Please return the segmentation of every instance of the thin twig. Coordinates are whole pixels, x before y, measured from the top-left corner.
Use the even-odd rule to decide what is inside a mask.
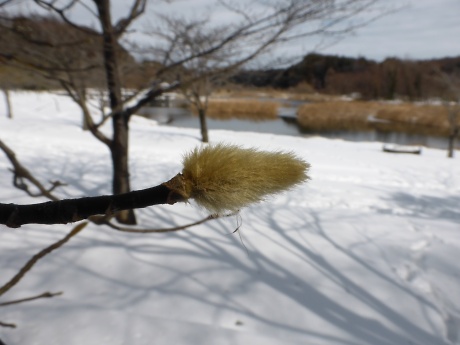
[[[112,223],[109,221],[103,221],[98,224],[104,224],[110,227],[115,230],[123,232],[134,233],[161,233],[178,231],[185,230],[189,228],[206,222],[210,220],[221,218],[228,217],[235,215],[235,213],[230,213],[228,214],[212,214],[198,221],[181,226],[159,229],[137,229],[126,227],[121,227]]]
[[[58,292],[54,293],[48,292],[46,292],[39,295],[21,299],[9,301],[1,303],[0,302],[0,307],[6,306],[14,304],[17,304],[34,300],[44,298],[50,298],[61,295],[64,293],[62,292]]]
[[[210,220],[219,218],[220,216],[218,214],[214,214],[195,222],[181,226],[159,229],[137,229],[126,227],[121,227],[114,224],[108,221],[103,223],[106,225],[118,231],[124,232],[135,233],[161,233],[178,231],[182,230],[186,230],[187,228],[195,226],[206,222]]]
[[[0,296],[1,296],[8,291],[21,280],[26,273],[42,258],[56,249],[60,247],[68,241],[86,227],[89,222],[82,222],[74,227],[65,237],[42,250],[33,256],[19,271],[14,277],[0,288]]]
[[[9,323],[5,323],[0,321],[0,326],[5,327],[12,328],[16,328],[16,324]],[[4,344],[2,343],[0,339],[0,345]]]
[[[47,10],[51,11],[55,13],[66,23],[72,27],[81,31],[88,34],[95,36],[99,35],[99,33],[87,27],[74,23],[64,11],[69,10],[69,5],[62,8],[58,8],[58,7],[54,5],[55,1],[33,0],[37,5]],[[75,5],[76,1],[71,1],[71,6]],[[89,7],[83,6],[87,9]],[[95,15],[92,10],[91,13]]]
[[[53,182],[53,186],[51,188],[47,189],[18,161],[12,149],[7,146],[4,142],[0,140],[0,148],[5,154],[10,161],[13,167],[12,171],[14,175],[13,180],[13,185],[18,188],[25,191],[32,196],[44,196],[52,200],[56,201],[59,199],[50,193],[57,187],[64,184],[57,181]],[[23,183],[23,179],[29,180],[40,192],[40,194],[31,194],[28,190],[28,186]]]

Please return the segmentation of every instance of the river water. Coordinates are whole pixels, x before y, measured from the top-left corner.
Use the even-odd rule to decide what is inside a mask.
[[[371,131],[334,131],[312,132],[307,131],[298,125],[295,116],[296,108],[290,107],[279,109],[280,119],[263,121],[254,121],[234,119],[228,120],[216,120],[207,118],[208,130],[218,129],[264,133],[270,133],[282,135],[302,136],[303,137],[320,136],[328,138],[359,142],[370,141],[403,145],[415,145],[441,149],[447,149],[447,139],[443,137],[430,136],[397,132]],[[199,119],[187,110],[182,108],[167,107],[150,107],[143,109],[142,115],[156,120],[162,125],[187,128],[199,128]]]

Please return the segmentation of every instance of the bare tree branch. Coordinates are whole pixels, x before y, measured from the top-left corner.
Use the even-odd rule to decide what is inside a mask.
[[[94,137],[109,147],[113,141],[106,136],[98,129],[109,117],[103,118],[100,124],[96,125],[94,122],[90,112],[86,103],[85,89],[75,88],[72,84],[61,81],[61,85],[67,92],[72,99],[79,105],[81,109],[88,128]]]
[[[15,328],[17,327],[16,324],[11,323],[7,323],[3,322],[0,321],[0,326],[2,327],[11,328]],[[3,345],[4,344],[0,339],[0,345]]]
[[[12,172],[14,173],[13,182],[14,186],[26,192],[32,196],[44,196],[50,199],[55,201],[60,200],[51,193],[56,187],[64,185],[58,181],[52,182],[52,187],[46,188],[30,173],[28,169],[23,166],[17,159],[15,153],[4,142],[0,140],[0,149],[5,153],[7,157],[10,161],[13,166]],[[24,178],[29,181],[40,191],[40,194],[34,194],[30,192],[27,186],[24,182]]]
[[[131,24],[132,22],[144,13],[146,5],[146,0],[136,0],[131,7],[130,14],[126,17],[121,19],[114,25],[115,33],[116,36],[121,36]]]
[[[228,217],[234,214],[222,215],[216,214],[212,214],[207,217],[195,222],[191,223],[181,226],[174,227],[161,229],[139,229],[127,227],[121,227],[112,223],[108,221],[103,223],[118,231],[132,233],[158,233],[173,232],[187,229],[194,226],[202,224],[210,220],[217,219],[223,217]]]
[[[38,299],[47,298],[51,298],[57,296],[59,296],[63,294],[63,292],[58,292],[54,293],[48,292],[46,292],[39,295],[34,296],[26,298],[24,298],[16,300],[9,301],[1,303],[0,302],[0,307],[6,306],[14,304],[18,304],[20,303],[32,301]]]
[[[76,235],[87,226],[88,222],[82,222],[74,227],[65,237],[40,251],[27,261],[25,265],[6,283],[0,287],[0,297],[7,292],[18,283],[31,268],[42,258],[63,245]],[[3,306],[25,302],[35,300],[41,298],[49,298],[63,294],[62,292],[52,293],[47,292],[40,295],[22,299],[5,302],[1,303],[0,307]],[[15,324],[0,322],[0,326],[5,327],[15,328],[17,326]]]
[[[93,30],[75,23],[67,16],[65,12],[72,8],[75,4],[79,3],[79,0],[72,0],[68,5],[63,7],[64,8],[59,8],[54,5],[55,1],[33,0],[37,5],[47,10],[51,11],[55,13],[66,23],[72,27],[79,30],[91,35],[97,36],[101,35],[99,33]],[[95,13],[91,11],[91,13]]]
[[[146,105],[152,100],[158,97],[164,93],[172,91],[176,89],[180,86],[180,82],[177,81],[164,88],[157,85],[153,87],[141,98],[132,106],[125,108],[122,113],[124,118],[128,118],[137,111],[141,108]]]

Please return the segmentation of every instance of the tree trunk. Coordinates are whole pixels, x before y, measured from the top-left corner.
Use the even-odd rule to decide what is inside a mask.
[[[457,136],[459,133],[459,129],[455,129],[457,130],[452,131],[449,136],[448,139],[448,158],[453,158],[454,156],[455,144],[455,140]]]
[[[79,95],[80,102],[80,107],[83,108],[82,111],[82,130],[86,131],[89,130],[89,126],[88,121],[86,114],[85,114],[87,110],[86,105],[86,88],[82,88],[77,91]]]
[[[7,89],[2,89],[2,90],[4,94],[6,104],[7,116],[10,120],[11,118],[12,120],[13,116],[11,104],[9,90]]]
[[[89,129],[89,127],[87,119],[84,112],[82,112],[82,130],[84,131],[88,131]]]
[[[209,142],[208,131],[206,119],[206,113],[205,109],[201,109],[201,107],[198,111],[199,115],[200,125],[202,138],[202,142],[207,143]]]
[[[113,176],[112,185],[114,195],[127,193],[131,190],[130,185],[129,162],[128,150],[129,134],[129,129],[127,121],[121,115],[115,115],[112,120],[113,126],[113,141],[111,147],[111,153],[113,168]],[[125,210],[127,211],[122,211],[117,214],[117,220],[125,224],[136,224],[136,219],[133,210]]]
[[[122,89],[116,52],[118,42],[115,35],[110,13],[110,4],[109,0],[95,0],[97,7],[103,34],[103,45],[104,63],[110,100],[111,109],[114,114],[112,118],[113,132],[113,136],[112,143],[110,147],[113,167],[113,194],[127,193],[130,191],[128,157],[128,124],[129,118],[123,116],[122,111],[123,104],[121,88]],[[118,213],[116,219],[120,222],[126,224],[137,224],[133,210],[127,210]]]

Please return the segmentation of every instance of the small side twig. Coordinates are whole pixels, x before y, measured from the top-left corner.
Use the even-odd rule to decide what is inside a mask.
[[[0,288],[0,296],[1,296],[8,291],[17,284],[30,269],[42,258],[56,249],[60,247],[86,227],[89,222],[82,222],[74,227],[65,237],[42,250],[36,254],[30,259],[27,262],[9,281]],[[51,298],[62,294],[62,292],[52,293],[46,292],[39,295],[21,299],[4,302],[0,303],[0,307],[35,300],[41,298]],[[0,322],[0,327],[16,328],[16,324],[10,323]],[[1,340],[0,345],[2,345]]]
[[[57,180],[55,181],[50,181],[51,187],[47,189],[43,188],[39,193],[34,193],[29,190],[29,186],[27,184],[24,180],[26,179],[30,181],[37,186],[37,184],[30,178],[31,174],[27,172],[27,174],[23,174],[24,170],[14,169],[9,169],[13,174],[13,185],[17,188],[26,192],[29,196],[33,197],[48,196],[53,191],[60,186],[64,186],[68,185]],[[44,190],[46,191],[46,195],[43,191]]]
[[[13,181],[13,185],[18,188],[25,191],[27,193],[32,196],[44,196],[50,199],[55,201],[60,200],[51,193],[54,189],[64,184],[57,181],[52,182],[52,187],[48,189],[43,186],[17,159],[15,154],[13,150],[9,147],[0,139],[0,148],[5,154],[10,161],[14,168],[10,170],[14,173]],[[25,184],[24,179],[29,181],[41,192],[38,194],[33,194],[28,190],[28,186]]]
[[[16,324],[11,323],[7,323],[3,322],[0,321],[0,326],[3,327],[11,328],[15,328],[17,327]],[[3,345],[4,343],[0,341],[0,345]]]
[[[102,223],[118,231],[132,233],[162,233],[178,231],[185,230],[189,228],[206,222],[210,220],[216,219],[222,217],[228,217],[234,214],[223,215],[215,214],[211,214],[205,218],[192,223],[186,224],[185,225],[168,228],[158,229],[138,229],[126,227],[121,227],[112,223],[109,221]]]
[[[56,249],[60,247],[85,228],[88,222],[82,222],[74,227],[65,237],[42,250],[33,256],[16,274],[13,278],[1,287],[0,288],[0,297],[18,283],[29,270],[42,258]]]
[[[46,292],[39,295],[34,296],[26,298],[15,300],[0,303],[0,307],[11,305],[13,304],[17,304],[34,300],[44,298],[51,298],[57,296],[59,296],[63,294],[63,292],[59,292],[53,293],[49,292]]]

